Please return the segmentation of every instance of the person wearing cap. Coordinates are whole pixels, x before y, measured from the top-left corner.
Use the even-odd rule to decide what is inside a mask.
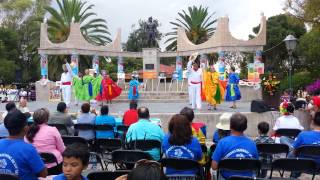
[[[108,101],[111,105],[111,100],[117,97],[121,94],[122,90],[110,77],[105,71],[102,72],[103,78],[101,83],[101,87],[98,95],[96,98],[96,100],[102,102],[103,104],[103,101],[107,101],[108,104]]]
[[[62,69],[63,69],[63,73],[61,75],[60,81],[61,83],[60,88],[62,92],[62,96],[63,100],[69,108],[71,101],[71,93],[72,87],[71,89],[72,81],[72,77],[73,77],[71,68],[69,64],[65,58],[65,64],[63,64]]]
[[[40,156],[34,146],[25,142],[23,138],[28,130],[27,123],[27,117],[22,112],[18,110],[13,111],[8,113],[4,120],[5,127],[6,127],[9,133],[9,137],[4,139],[0,139],[0,172],[5,173],[17,175],[21,180],[36,180],[40,177],[46,177],[48,173],[46,168]]]
[[[129,88],[128,99],[131,100],[138,100],[139,98],[139,91],[138,89],[139,85],[139,81],[137,79],[136,75],[132,74],[131,78],[132,76],[132,78],[130,82],[129,83]]]
[[[213,137],[213,141],[214,143],[218,143],[219,141],[220,140],[225,137],[230,135],[230,119],[232,115],[232,113],[226,112],[227,113],[223,113],[219,118],[219,121],[217,125],[216,126],[217,130],[214,132]]]
[[[201,94],[202,76],[202,71],[203,70],[199,69],[199,65],[194,61],[197,59],[198,55],[198,53],[194,53],[189,57],[189,61],[187,64],[187,68],[189,72],[189,77],[188,81],[190,88],[190,93],[191,95],[189,97],[191,96],[191,103],[192,109],[196,109],[196,107],[199,111],[201,108]]]

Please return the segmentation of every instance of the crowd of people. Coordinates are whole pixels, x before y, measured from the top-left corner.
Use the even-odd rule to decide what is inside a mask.
[[[301,132],[296,139],[283,136],[279,137],[276,132],[279,128],[304,130],[299,121],[294,115],[294,105],[288,101],[282,102],[282,115],[277,120],[269,133],[270,125],[266,122],[260,122],[257,127],[258,137],[247,137],[244,133],[248,125],[247,117],[240,113],[224,113],[220,116],[219,121],[216,125],[216,131],[212,133],[212,142],[217,146],[210,156],[204,151],[202,147],[207,145],[206,132],[199,122],[194,122],[195,116],[193,109],[185,106],[179,113],[172,116],[168,124],[168,133],[164,132],[163,128],[150,120],[150,113],[148,107],[138,107],[137,101],[131,101],[128,109],[124,114],[121,123],[129,127],[123,138],[127,144],[136,140],[155,140],[162,143],[160,150],[156,148],[146,151],[154,161],[158,161],[164,158],[173,158],[194,160],[203,165],[211,161],[212,175],[217,170],[220,160],[228,158],[240,158],[261,159],[261,161],[267,161],[269,157],[259,155],[256,145],[260,143],[278,143],[287,144],[290,149],[289,157],[294,157],[296,149],[303,145],[320,145],[320,112],[314,112],[312,124],[313,130]],[[54,175],[53,179],[86,178],[81,176],[81,172],[88,166],[90,148],[77,144],[70,145],[66,147],[61,136],[76,134],[85,139],[93,146],[96,139],[115,138],[115,130],[100,131],[90,130],[74,130],[74,124],[110,125],[116,129],[117,123],[115,117],[109,115],[109,109],[107,105],[103,105],[99,112],[91,108],[89,103],[82,103],[80,113],[75,122],[68,113],[67,105],[63,102],[58,103],[56,111],[51,113],[45,108],[38,109],[31,114],[26,106],[26,100],[22,98],[18,106],[11,102],[6,104],[7,111],[4,115],[4,122],[0,126],[0,136],[4,137],[0,141],[0,173],[7,173],[16,175],[23,179],[32,179]],[[141,176],[140,171],[145,171],[143,164],[152,164],[156,171],[161,170],[157,162],[145,161],[141,161],[129,174],[121,178],[133,179],[130,177]],[[168,175],[177,174],[197,174],[198,169],[180,170],[167,167],[164,173],[158,172],[159,179],[165,178],[164,174]],[[53,163],[45,164],[38,153],[51,152],[56,158],[58,164]],[[238,172],[222,171],[221,178],[227,179],[234,175],[253,176],[252,172]],[[64,124],[68,130],[67,134],[63,134],[51,124]],[[320,166],[320,157],[313,157],[316,161]],[[259,175],[266,176],[266,170]],[[314,109],[317,110],[318,105],[314,104]]]

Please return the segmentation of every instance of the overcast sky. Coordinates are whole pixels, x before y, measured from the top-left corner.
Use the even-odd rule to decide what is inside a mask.
[[[258,25],[260,21],[260,15],[262,12],[268,17],[282,13],[285,0],[87,0],[88,4],[93,4],[96,6],[92,9],[98,14],[98,17],[106,19],[111,34],[111,38],[113,39],[118,28],[121,28],[122,34],[122,42],[126,41],[129,34],[132,30],[132,24],[137,24],[139,19],[146,19],[151,16],[159,20],[161,24],[160,30],[163,34],[171,31],[172,26],[169,22],[174,20],[178,16],[177,13],[190,6],[197,5],[209,6],[209,13],[217,12],[214,17],[216,18],[227,15],[229,18],[231,34],[235,37],[241,39],[248,39],[248,35],[252,32],[252,28]],[[162,42],[161,45],[163,47]]]

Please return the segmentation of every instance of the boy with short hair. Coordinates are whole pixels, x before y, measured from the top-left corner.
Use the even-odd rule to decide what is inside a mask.
[[[75,143],[66,147],[66,148],[62,155],[63,157],[63,173],[59,175],[54,177],[53,180],[88,180],[87,178],[81,175],[82,171],[86,169],[88,165],[90,155],[88,147],[84,144],[79,143]]]
[[[257,127],[258,127],[258,132],[259,136],[255,139],[255,141],[257,144],[262,143],[274,143],[274,140],[270,137],[268,135],[269,128],[269,124],[266,122],[260,122]]]
[[[47,170],[40,156],[34,146],[25,142],[24,141],[24,137],[28,129],[27,124],[27,118],[25,114],[18,110],[13,110],[7,114],[4,120],[4,124],[9,133],[9,137],[5,139],[0,140],[0,173],[12,174],[18,176],[22,180],[37,180],[37,177],[47,177]]]

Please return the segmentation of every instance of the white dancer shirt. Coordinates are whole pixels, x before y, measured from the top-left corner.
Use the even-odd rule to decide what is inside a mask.
[[[73,74],[72,76],[72,71],[70,65],[67,63],[66,62],[66,66],[68,70],[68,72],[63,72],[61,75],[61,84],[60,89],[61,87],[63,100],[69,108],[70,105],[71,99],[71,90],[72,92],[71,86],[72,78]],[[67,84],[64,84],[65,83]]]
[[[187,68],[189,72],[190,73],[188,78],[189,88],[189,97],[191,102],[192,108],[193,109],[198,108],[196,109],[201,109],[201,90],[202,74],[202,70],[199,68],[196,72],[193,68],[192,70],[192,61],[189,61],[187,65]]]
[[[61,86],[62,84],[62,83],[67,82],[71,82],[72,80],[72,71],[70,66],[67,62],[66,66],[68,70],[68,72],[63,72],[61,75],[61,81],[60,79],[61,82]]]

